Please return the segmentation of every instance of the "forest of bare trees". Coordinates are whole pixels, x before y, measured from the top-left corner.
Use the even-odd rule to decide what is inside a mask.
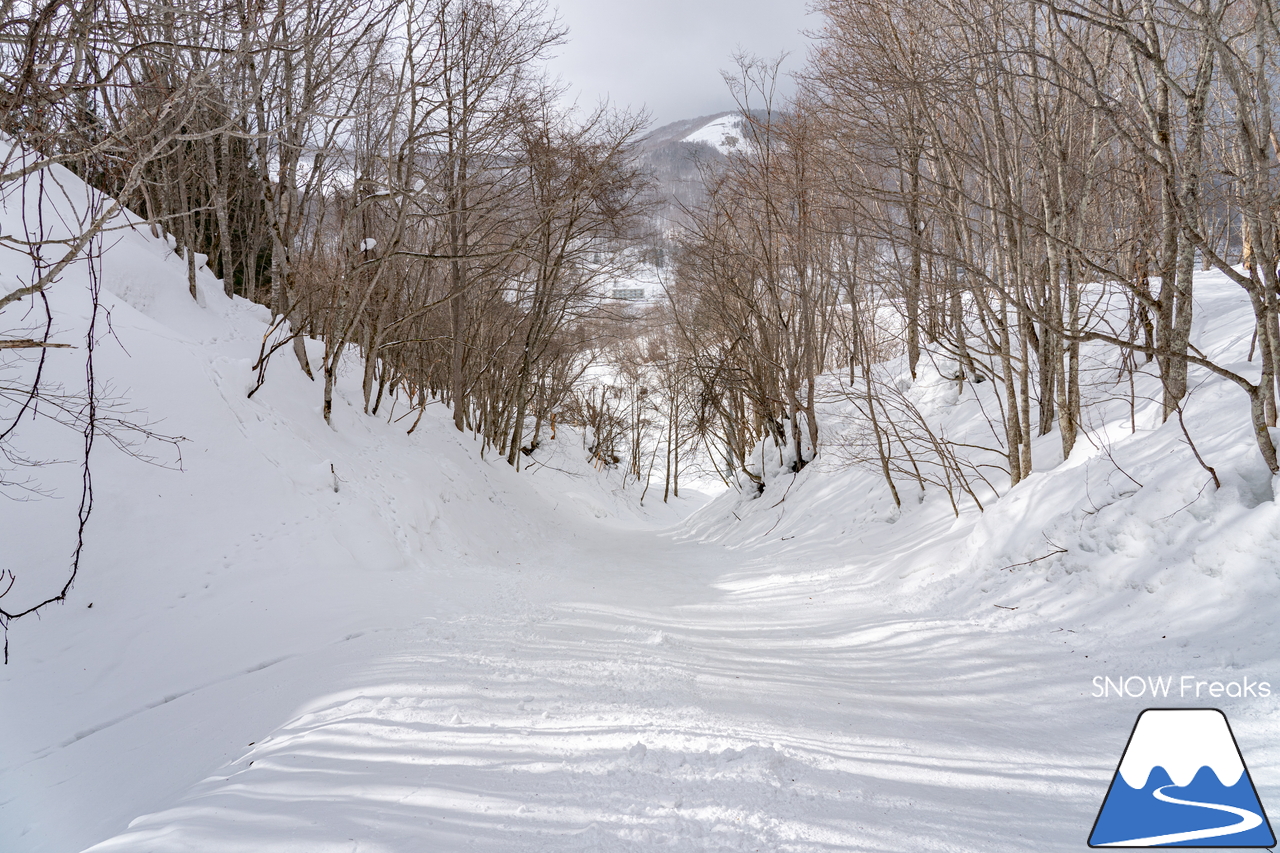
[[[1071,454],[1084,426],[1090,383],[1131,390],[1139,370],[1158,376],[1163,416],[1181,421],[1190,367],[1229,380],[1249,399],[1250,425],[1265,467],[1280,472],[1270,428],[1277,425],[1277,189],[1278,143],[1272,123],[1280,32],[1270,0],[1133,0],[913,0],[892,4],[822,0],[822,19],[795,98],[779,102],[777,64],[746,57],[727,79],[739,101],[751,144],[708,179],[708,202],[693,211],[665,321],[689,391],[688,426],[704,434],[720,468],[760,484],[767,454],[781,470],[798,471],[832,441],[882,472],[896,501],[903,480],[981,501],[979,483],[998,491]],[[980,447],[946,439],[923,416],[884,364],[900,357],[913,379],[925,357],[962,392],[976,382],[996,388],[990,440]],[[1194,273],[1214,269],[1241,287],[1254,309],[1250,364],[1217,363],[1192,345]],[[857,412],[855,436],[820,425],[814,394],[841,397]],[[1050,459],[1033,459],[1032,439],[1057,432],[1061,450]],[[1082,350],[1092,351],[1094,370],[1082,364]]]
[[[586,115],[563,109],[561,92],[544,81],[540,62],[563,35],[541,3],[475,0],[412,2],[164,4],[94,3],[5,4],[2,15],[4,131],[25,146],[9,153],[3,179],[10,190],[31,174],[59,162],[145,217],[187,261],[193,298],[197,266],[206,262],[227,290],[268,306],[277,321],[258,362],[260,383],[275,352],[290,348],[304,371],[322,381],[326,418],[331,407],[334,376],[350,347],[366,355],[365,408],[377,411],[389,387],[419,401],[441,396],[453,406],[457,427],[477,430],[505,456],[526,435],[515,414],[543,419],[563,401],[581,338],[576,322],[588,311],[595,284],[613,272],[641,230],[647,184],[630,154],[644,122],[637,116],[602,107]],[[110,209],[84,225],[68,259],[113,223]],[[6,302],[31,297],[57,276],[54,270],[0,297]],[[308,364],[301,341],[307,334],[325,341],[322,364]]]
[[[199,298],[196,275],[206,264],[227,292],[266,305],[273,319],[257,356],[250,396],[276,371],[300,369],[313,379],[325,420],[331,416],[337,375],[361,370],[364,411],[398,420],[411,431],[429,402],[451,405],[455,424],[517,467],[566,405],[610,322],[598,296],[601,284],[632,262],[650,202],[648,181],[632,153],[646,119],[605,105],[589,111],[567,108],[563,90],[545,78],[544,61],[564,32],[538,0],[357,0],[353,3],[234,0],[216,3],[21,1],[0,3],[0,130],[11,141],[0,160],[0,197],[30,213],[23,233],[0,236],[4,248],[29,258],[30,271],[20,282],[0,281],[0,308],[15,304],[0,332],[0,486],[23,486],[22,468],[40,464],[24,456],[17,425],[43,414],[83,432],[84,477],[79,530],[67,586],[28,611],[0,610],[1,623],[63,597],[74,578],[93,492],[88,457],[107,420],[96,416],[102,383],[93,376],[94,325],[77,350],[85,359],[85,383],[79,390],[52,383],[42,365],[53,343],[47,293],[73,263],[87,263],[93,276],[103,239],[129,223],[121,206],[133,211],[185,261],[191,298]],[[74,221],[43,222],[44,199],[64,197],[57,166],[102,191]],[[323,357],[308,356],[306,338],[323,342]]]
[[[17,193],[57,163],[141,215],[186,261],[192,296],[203,263],[235,294],[267,306],[274,319],[257,359],[255,392],[276,370],[305,370],[330,417],[336,376],[357,364],[366,411],[413,425],[429,402],[442,400],[485,451],[518,466],[559,423],[579,426],[589,456],[674,494],[688,465],[761,489],[770,471],[798,471],[834,443],[882,473],[896,501],[904,481],[977,501],[1070,454],[1085,424],[1095,353],[1118,388],[1142,371],[1159,377],[1163,417],[1181,419],[1192,369],[1212,373],[1240,387],[1264,465],[1280,472],[1274,445],[1280,360],[1280,284],[1273,90],[1280,31],[1270,0],[908,0],[893,4],[821,0],[810,54],[793,96],[779,96],[779,64],[742,56],[726,80],[742,111],[743,146],[701,163],[701,187],[663,234],[650,178],[635,155],[644,117],[608,108],[572,110],[541,68],[564,32],[537,0],[361,0],[348,4],[275,0],[177,4],[0,2],[0,129],[17,143],[0,166],[0,192]],[[1217,363],[1192,345],[1196,270],[1213,268],[1243,288],[1256,317],[1249,365]],[[980,383],[996,389],[989,442],[974,446],[938,434],[885,364],[902,364],[913,379],[926,359],[963,393]],[[39,295],[120,219],[112,204],[87,212],[74,237],[47,244],[38,229],[0,239],[34,258],[28,281],[0,284],[0,307]],[[661,246],[664,293],[642,313],[610,311],[600,294]],[[0,340],[0,353],[32,364],[47,343],[35,326]],[[856,413],[853,432],[830,429],[819,404],[835,395]],[[45,394],[36,369],[4,392],[18,402]],[[1033,458],[1033,438],[1057,433],[1061,450],[1049,461]],[[307,357],[306,337],[324,342],[319,363]]]

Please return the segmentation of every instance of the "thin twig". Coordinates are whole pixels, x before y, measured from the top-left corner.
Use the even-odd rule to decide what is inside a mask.
[[[1060,547],[1048,540],[1050,545],[1055,545],[1055,550],[1036,558],[1026,561],[1005,566],[1001,568],[1001,571],[1006,570],[1011,570],[1015,568],[1030,565],[1050,558],[1060,554],[1067,553],[1067,549]]]
[[[1197,461],[1211,476],[1216,489],[1221,489],[1221,484],[1219,478],[1214,468],[1208,465],[1201,456],[1188,431],[1183,418],[1183,407],[1180,402],[1176,407],[1179,424],[1190,448]]]

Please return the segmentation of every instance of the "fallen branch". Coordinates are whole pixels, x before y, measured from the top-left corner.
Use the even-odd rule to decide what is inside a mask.
[[[10,339],[6,340],[0,340],[0,349],[43,348],[75,348],[69,344],[38,341],[30,339]]]

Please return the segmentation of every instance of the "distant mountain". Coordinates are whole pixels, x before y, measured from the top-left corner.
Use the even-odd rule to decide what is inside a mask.
[[[641,152],[651,151],[663,147],[688,141],[694,144],[706,141],[696,137],[706,128],[727,121],[740,121],[740,114],[734,110],[681,120],[664,125],[653,130],[640,141]]]
[[[678,121],[657,128],[640,141],[638,148],[639,158],[656,179],[661,200],[655,216],[655,225],[661,236],[659,243],[667,243],[686,218],[684,211],[697,206],[703,199],[705,191],[704,170],[715,168],[725,162],[727,154],[741,144],[741,115],[735,112],[725,112]]]

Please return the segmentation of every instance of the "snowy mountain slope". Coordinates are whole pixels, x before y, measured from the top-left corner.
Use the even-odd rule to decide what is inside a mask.
[[[980,513],[963,503],[959,520],[939,494],[896,512],[876,475],[824,461],[775,482],[757,500],[726,494],[678,525],[679,508],[651,515],[582,463],[575,437],[565,435],[521,474],[488,460],[433,407],[415,432],[360,413],[356,371],[341,384],[332,429],[319,416],[319,393],[288,358],[273,363],[266,387],[245,398],[266,317],[201,274],[202,306],[189,299],[181,261],[148,234],[123,230],[104,258],[105,297],[118,343],[104,339],[100,372],[163,433],[182,436],[182,471],[145,465],[104,445],[95,460],[99,497],[82,574],[68,604],[12,626],[13,663],[0,673],[0,849],[19,851],[559,851],[1065,851],[1082,849],[1137,712],[1151,704],[1215,706],[1226,710],[1264,805],[1280,796],[1280,727],[1272,696],[1092,696],[1096,677],[1193,675],[1206,682],[1280,681],[1275,617],[1274,501],[1232,413],[1231,390],[1201,382],[1187,410],[1187,424],[1225,486],[1211,494],[1180,437],[1144,406],[1131,436],[1127,408],[1110,414],[1065,464],[1053,466],[1052,435],[1035,447],[1040,472]],[[66,500],[0,508],[5,558],[41,565],[54,580],[66,565],[49,533],[64,521]],[[1220,355],[1241,349],[1232,293],[1206,281],[1197,346]],[[921,380],[920,405],[977,429],[973,398],[951,399],[939,378]],[[69,341],[82,319],[84,277],[73,271],[51,293]],[[1069,551],[1042,561],[1046,537]]]
[[[705,192],[703,169],[725,159],[716,145],[686,138],[698,135],[707,125],[731,119],[734,114],[724,113],[676,122],[655,129],[638,142],[636,148],[637,159],[655,181],[659,204],[653,213],[655,225],[664,234],[672,232],[687,216],[686,212],[702,203]]]
[[[711,146],[724,155],[742,151],[746,144],[743,139],[742,118],[736,114],[729,114],[717,118],[683,137],[685,143],[703,143]]]
[[[691,135],[697,134],[703,128],[711,124],[722,121],[737,114],[727,112],[696,117],[666,124],[651,131],[639,142],[638,148],[641,153],[646,153],[684,141]]]
[[[743,144],[742,117],[740,111],[729,111],[687,119],[664,125],[649,132],[638,144],[638,151],[643,155],[682,144],[706,146],[723,156],[735,150],[740,150]]]

